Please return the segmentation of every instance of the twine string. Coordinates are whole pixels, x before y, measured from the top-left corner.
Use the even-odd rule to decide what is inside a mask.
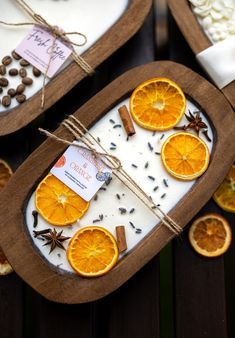
[[[66,32],[62,30],[58,27],[50,24],[40,15],[34,12],[34,10],[27,4],[25,0],[15,0],[15,2],[35,21],[33,22],[10,23],[0,20],[0,24],[8,26],[23,26],[34,25],[36,21],[36,23],[43,28],[48,31],[52,34],[53,38],[52,48],[50,50],[49,56],[49,60],[44,74],[42,91],[41,98],[41,109],[45,108],[44,107],[45,101],[45,92],[46,80],[51,64],[53,55],[54,47],[55,49],[56,40],[59,39],[67,45],[69,45],[72,50],[71,54],[75,62],[89,75],[95,74],[93,68],[75,51],[74,46],[80,47],[85,45],[87,42],[87,38],[85,34],[78,32]],[[75,35],[79,36],[83,38],[83,42],[79,43],[72,41],[67,37],[70,35]]]
[[[106,150],[86,128],[78,119],[77,119],[72,115],[61,124],[70,131],[75,138],[84,144],[83,145],[76,143],[70,142],[55,135],[45,130],[40,128],[39,130],[47,136],[57,141],[64,143],[64,144],[76,146],[84,149],[88,149],[98,158],[113,171],[113,175],[123,183],[159,220],[172,232],[177,235],[181,233],[182,229],[171,217],[164,213],[162,209],[157,206],[153,201],[151,197],[147,195],[145,191],[140,187],[122,167],[121,162],[116,156],[109,154]],[[102,151],[99,151],[94,147],[94,143],[98,148]]]
[[[118,169],[121,173],[126,179],[128,181],[147,199],[150,204],[151,202],[151,210],[157,209],[159,213],[161,213],[163,217],[167,218],[169,222],[170,222],[172,227],[179,233],[182,231],[182,228],[169,216],[163,212],[161,208],[160,208],[153,202],[151,197],[147,195],[145,191],[141,188],[123,168],[124,167],[121,167]],[[82,123],[74,116],[72,115],[68,117],[71,119],[81,127],[83,131],[83,133],[87,133],[96,144],[107,154],[109,154],[108,153],[102,145],[96,139]],[[114,160],[117,160],[117,157],[114,157]],[[119,158],[118,161],[120,161]]]

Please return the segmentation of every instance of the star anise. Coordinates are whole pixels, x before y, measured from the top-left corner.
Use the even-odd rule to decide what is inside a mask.
[[[42,233],[39,235],[47,241],[43,246],[50,245],[50,247],[51,245],[49,254],[57,247],[61,248],[61,249],[65,250],[65,249],[62,243],[67,240],[71,238],[69,237],[62,236],[63,230],[62,230],[59,232],[58,233],[55,229],[51,230],[51,228],[48,233]]]
[[[174,127],[174,129],[182,130],[193,129],[199,134],[199,131],[202,129],[207,129],[208,127],[202,120],[201,115],[200,117],[201,112],[200,111],[196,112],[196,113],[195,117],[189,110],[189,115],[185,114],[186,119],[190,122],[188,123],[190,124],[182,126]]]

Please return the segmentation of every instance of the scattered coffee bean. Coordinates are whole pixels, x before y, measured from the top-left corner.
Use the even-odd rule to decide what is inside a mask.
[[[8,94],[6,97],[5,95],[2,99],[2,104],[5,108],[6,107],[10,106],[11,102],[11,98]]]
[[[16,93],[16,90],[12,88],[10,88],[7,92],[8,95],[12,97],[15,97]]]
[[[33,67],[33,74],[35,77],[39,77],[41,75],[41,71],[36,68],[37,67]]]
[[[9,80],[8,82],[7,78],[2,77],[1,79],[0,77],[0,86],[3,87],[7,87],[9,83]]]
[[[17,76],[18,74],[18,70],[15,68],[13,68],[9,70],[9,75],[12,76]]]
[[[20,74],[21,78],[25,78],[27,76],[27,72],[25,68],[21,68],[19,71],[19,76]]]
[[[19,84],[21,85],[18,85],[16,89],[16,93],[20,95],[21,94],[23,93],[25,89],[25,85],[23,84]]]
[[[13,53],[11,53],[13,58],[16,60],[20,60],[21,58],[21,56],[14,51],[11,52]]]
[[[3,88],[1,86],[0,89],[0,95],[3,91]]]
[[[30,85],[32,85],[33,81],[30,77],[26,77],[22,79],[22,83],[27,86]]]
[[[23,94],[19,95],[17,95],[16,98],[17,102],[21,104],[22,103],[26,101],[26,96]]]
[[[2,60],[2,64],[5,66],[9,66],[7,65],[11,64],[12,60],[11,56],[5,56]]]
[[[4,65],[0,65],[0,75],[5,75],[6,73],[6,67]]]
[[[30,64],[27,60],[23,59],[21,60],[20,61],[20,65],[24,67],[31,65]]]

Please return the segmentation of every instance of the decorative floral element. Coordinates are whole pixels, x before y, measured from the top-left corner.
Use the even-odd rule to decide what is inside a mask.
[[[212,42],[216,43],[217,42],[225,39],[231,35],[235,35],[235,2],[232,0],[188,0],[192,5],[193,11],[197,17],[199,22],[204,29],[207,35],[208,35]]]

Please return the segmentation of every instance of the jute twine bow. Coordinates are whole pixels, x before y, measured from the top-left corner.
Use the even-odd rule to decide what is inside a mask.
[[[120,159],[113,155],[108,153],[105,149],[78,119],[71,115],[67,119],[62,122],[62,124],[75,138],[80,143],[71,142],[65,139],[59,137],[39,127],[39,131],[46,135],[48,137],[67,145],[75,146],[83,149],[87,149],[91,151],[95,158],[100,160],[113,171],[113,175],[119,179],[156,217],[171,231],[176,235],[179,235],[182,231],[182,229],[172,218],[162,211],[162,209],[155,204],[150,196],[148,196],[144,190],[139,186],[123,168]]]
[[[34,10],[23,0],[15,0],[15,1],[35,22],[10,23],[8,23],[0,20],[0,24],[11,26],[22,26],[33,25],[36,23],[44,29],[50,32],[54,38],[52,46],[48,63],[44,75],[42,92],[41,99],[41,108],[45,107],[44,106],[45,100],[45,85],[47,76],[51,63],[53,55],[53,51],[55,46],[56,40],[59,39],[67,45],[69,45],[72,49],[72,56],[75,62],[89,75],[95,74],[93,68],[80,56],[74,51],[74,45],[79,47],[84,46],[87,42],[87,38],[85,34],[78,32],[65,32],[57,26],[52,25],[45,20],[42,16],[34,12]],[[72,41],[67,37],[70,35],[76,35],[81,37],[85,40],[81,43],[76,43]]]

